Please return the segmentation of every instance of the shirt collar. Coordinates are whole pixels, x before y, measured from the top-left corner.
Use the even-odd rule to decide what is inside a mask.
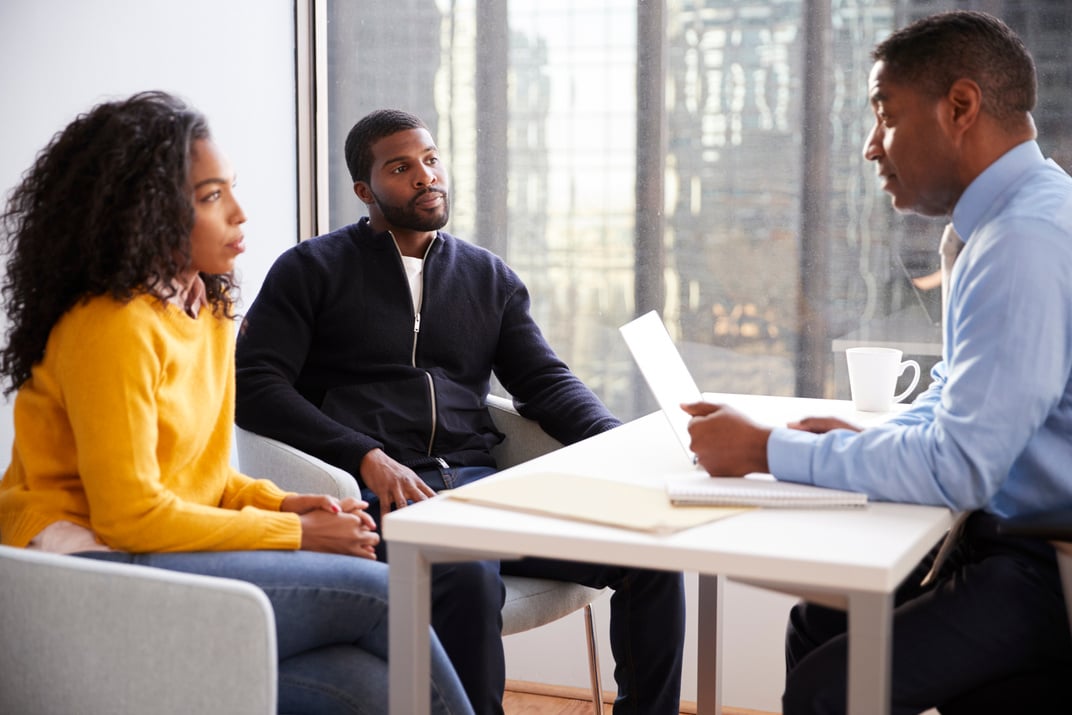
[[[184,293],[180,293],[176,297],[182,301],[181,308],[191,317],[196,318],[200,311],[201,307],[207,303],[207,292],[205,284],[201,276],[197,273],[191,283],[186,288]]]
[[[207,291],[204,281],[199,274],[194,274],[193,279],[186,285],[177,277],[171,281],[171,296],[166,299],[167,303],[174,306],[193,318],[197,318],[202,306],[207,305]],[[164,291],[153,290],[152,292],[161,297]]]
[[[985,216],[999,201],[1001,193],[1027,170],[1046,161],[1036,141],[1030,140],[1020,144],[1007,152],[989,166],[971,182],[958,201],[952,215],[954,227],[957,233],[966,242]]]

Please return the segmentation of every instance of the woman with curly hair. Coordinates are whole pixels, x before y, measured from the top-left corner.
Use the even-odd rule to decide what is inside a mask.
[[[13,460],[0,483],[0,541],[8,545],[249,581],[262,589],[273,604],[277,628],[280,709],[289,712],[385,712],[387,699],[387,566],[374,560],[375,526],[360,500],[287,493],[270,482],[241,475],[230,466],[234,405],[234,263],[244,249],[244,214],[234,194],[235,173],[211,137],[204,117],[168,93],[149,92],[94,107],[54,137],[10,196],[0,236],[9,259],[2,293],[9,322],[7,343],[0,354],[6,393],[15,392]],[[432,699],[438,713],[472,713],[456,675],[436,642],[433,654]]]

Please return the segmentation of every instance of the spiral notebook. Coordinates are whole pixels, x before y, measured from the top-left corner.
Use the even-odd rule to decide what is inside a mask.
[[[666,490],[672,504],[679,506],[742,506],[788,508],[829,508],[862,507],[867,505],[867,494],[762,478],[709,477],[704,474],[667,478]]]

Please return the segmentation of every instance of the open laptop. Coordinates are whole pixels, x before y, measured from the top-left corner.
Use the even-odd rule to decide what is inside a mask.
[[[667,494],[674,505],[798,507],[844,507],[865,505],[868,499],[863,494],[775,480],[771,475],[749,475],[743,479],[732,477],[709,477],[697,463],[690,447],[691,439],[688,433],[689,415],[681,409],[681,404],[702,400],[702,395],[657,312],[652,311],[620,327],[620,331],[636,362],[654,394],[663,414],[670,423],[688,460],[701,474],[676,474],[667,476]]]
[[[679,441],[690,463],[694,461],[694,456],[690,449],[690,437],[687,430],[690,416],[681,409],[681,404],[702,400],[702,394],[690,373],[658,313],[653,310],[620,327],[620,331],[639,368]]]

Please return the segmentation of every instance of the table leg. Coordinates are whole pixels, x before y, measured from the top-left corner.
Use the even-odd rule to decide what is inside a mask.
[[[722,615],[724,577],[699,574],[698,598],[697,707],[697,715],[721,715],[722,680],[721,675],[722,653]]]
[[[848,603],[848,712],[852,715],[889,715],[891,709],[892,627],[893,598],[891,594],[861,593],[850,593]]]
[[[431,565],[421,554],[419,548],[405,543],[390,544],[389,593],[389,715],[416,715],[430,712],[430,657]]]

